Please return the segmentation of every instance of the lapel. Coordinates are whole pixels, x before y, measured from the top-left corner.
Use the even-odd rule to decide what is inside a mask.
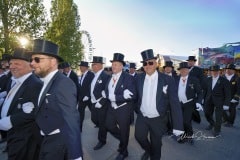
[[[41,96],[40,101],[38,106],[40,107],[42,105],[44,98],[45,100],[46,95],[51,87],[53,82],[54,82],[54,81],[59,75],[60,74],[62,73],[58,72],[57,72],[50,81],[47,86],[43,92]]]
[[[160,98],[162,94],[164,83],[164,77],[159,77],[161,76],[159,72],[158,73],[158,80],[157,89],[157,93],[156,98],[157,96],[156,100],[156,104],[158,107],[161,100],[161,98]]]
[[[138,85],[139,89],[139,97],[142,97],[143,93],[143,87],[146,74],[145,72],[144,74],[140,76],[139,81],[139,87]]]
[[[120,76],[116,86],[115,91],[119,89],[123,83],[124,76],[124,72],[122,72]]]
[[[102,71],[99,76],[97,80],[96,81],[93,91],[95,90],[98,85],[98,83],[101,79],[102,80],[103,71]],[[103,82],[102,81],[102,83],[103,83]]]
[[[27,85],[28,84],[30,79],[31,79],[32,75],[30,75],[23,83],[18,90],[15,95],[13,99],[9,108],[7,116],[10,112],[11,114],[11,111],[17,106],[15,105],[19,105],[17,103],[21,101],[22,97],[21,97],[23,94]]]

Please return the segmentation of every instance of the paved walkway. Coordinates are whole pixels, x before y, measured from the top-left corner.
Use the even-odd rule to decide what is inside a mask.
[[[237,117],[234,128],[230,128],[222,127],[222,132],[220,137],[216,138],[212,138],[211,132],[203,129],[208,125],[201,111],[202,120],[201,124],[197,124],[193,122],[195,141],[194,146],[187,143],[183,144],[179,144],[175,141],[169,136],[165,136],[163,139],[162,156],[162,160],[202,160],[206,159],[217,160],[240,160],[240,152],[239,148],[240,142],[240,110],[237,110]],[[109,134],[108,135],[107,144],[101,149],[95,152],[93,149],[97,142],[97,128],[95,128],[90,119],[90,114],[88,110],[86,112],[86,119],[84,122],[84,126],[83,130],[82,137],[84,156],[84,160],[114,160],[118,153],[117,150],[119,142]],[[129,140],[129,144],[128,148],[129,154],[128,158],[125,160],[140,160],[143,151],[137,143],[134,137],[134,127],[132,126]],[[1,160],[6,160],[6,154],[0,153],[0,159]],[[3,150],[5,144],[0,144],[0,152]]]

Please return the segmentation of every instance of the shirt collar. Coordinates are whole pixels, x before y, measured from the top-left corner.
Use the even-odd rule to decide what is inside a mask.
[[[31,71],[30,73],[28,73],[18,78],[11,77],[12,81],[17,82],[15,83],[20,83],[20,84],[24,82],[32,73]]]
[[[100,71],[99,69],[99,71],[95,73],[95,77],[96,76],[100,75],[103,70],[102,68]]]
[[[151,75],[146,74],[146,78],[150,80],[151,79],[153,79],[157,77],[157,71],[153,71],[155,72]]]
[[[58,71],[57,69],[49,73],[46,77],[42,78],[39,78],[45,83],[43,84],[48,84],[49,82],[52,78]]]
[[[120,76],[122,72],[121,70],[119,73],[113,74],[111,75],[114,77],[120,77]]]

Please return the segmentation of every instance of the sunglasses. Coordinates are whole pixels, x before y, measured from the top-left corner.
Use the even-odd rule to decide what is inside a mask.
[[[36,63],[40,63],[40,60],[43,59],[53,59],[51,58],[46,58],[34,57],[35,58],[31,58],[30,61],[30,62],[35,61]]]
[[[150,66],[154,64],[154,62],[150,62],[152,61],[148,62],[143,62],[143,66],[145,66],[150,65]]]

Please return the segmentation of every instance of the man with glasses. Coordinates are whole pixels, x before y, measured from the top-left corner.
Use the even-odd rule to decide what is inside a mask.
[[[58,45],[55,44],[49,41],[37,39],[34,41],[32,54],[31,64],[34,69],[34,73],[38,75],[43,82],[43,86],[40,93],[38,100],[38,106],[36,112],[36,121],[40,129],[40,132],[43,137],[43,141],[41,146],[39,160],[51,160],[55,159],[59,160],[70,159],[74,159],[81,160],[83,155],[82,153],[81,140],[81,135],[79,125],[80,118],[77,109],[77,91],[76,86],[73,81],[68,78],[58,71],[58,63],[64,60],[58,55]]]
[[[177,90],[176,85],[174,81],[171,77],[159,72],[156,70],[157,66],[156,57],[154,57],[153,50],[149,49],[141,52],[143,66],[145,73],[139,74],[137,81],[138,106],[137,111],[138,113],[135,125],[135,137],[137,141],[143,149],[145,151],[141,158],[142,160],[146,160],[150,157],[152,159],[156,160],[161,158],[162,137],[166,131],[167,118],[168,104],[170,103],[171,110],[173,123],[173,134],[177,136],[183,134],[183,122],[182,113],[179,102],[177,94]],[[150,135],[150,141],[148,138]]]

